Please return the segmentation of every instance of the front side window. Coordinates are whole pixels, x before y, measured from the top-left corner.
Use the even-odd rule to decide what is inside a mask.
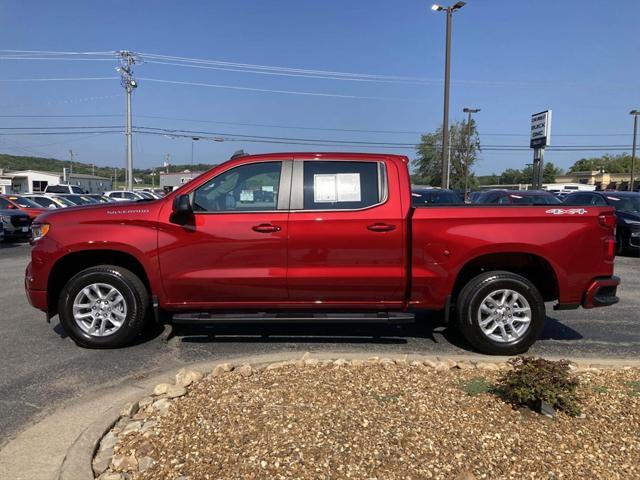
[[[383,193],[381,189],[381,174],[378,162],[319,161],[309,161],[304,163],[303,181],[304,185],[303,204],[305,210],[360,209],[372,206],[381,203],[383,199]]]
[[[282,161],[245,164],[231,169],[215,177],[194,191],[193,206],[195,212],[237,212],[268,211],[277,210]]]
[[[81,194],[85,192],[81,189],[82,188],[76,186],[72,186],[71,189],[73,194],[74,193]]]

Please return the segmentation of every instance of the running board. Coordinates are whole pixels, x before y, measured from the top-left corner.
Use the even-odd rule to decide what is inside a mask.
[[[264,312],[250,313],[227,313],[205,312],[187,312],[173,314],[173,323],[180,324],[214,324],[219,323],[231,324],[272,323],[387,323],[395,324],[410,323],[415,322],[415,315],[410,313],[398,312],[354,313],[271,313]]]

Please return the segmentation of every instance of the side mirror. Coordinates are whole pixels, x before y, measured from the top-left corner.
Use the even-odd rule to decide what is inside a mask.
[[[189,217],[193,214],[193,210],[190,198],[190,196],[186,194],[176,196],[173,201],[172,222],[179,224],[186,224]]]

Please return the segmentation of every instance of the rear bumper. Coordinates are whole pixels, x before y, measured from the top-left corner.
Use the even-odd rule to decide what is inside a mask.
[[[616,297],[617,287],[620,283],[620,277],[612,276],[610,277],[601,277],[594,279],[585,292],[582,304],[583,308],[590,308],[608,306],[615,304],[620,300]]]

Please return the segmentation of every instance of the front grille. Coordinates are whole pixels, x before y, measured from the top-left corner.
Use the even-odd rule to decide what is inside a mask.
[[[29,217],[25,215],[15,215],[11,216],[11,224],[15,227],[21,227],[30,226],[32,222],[31,221]]]

